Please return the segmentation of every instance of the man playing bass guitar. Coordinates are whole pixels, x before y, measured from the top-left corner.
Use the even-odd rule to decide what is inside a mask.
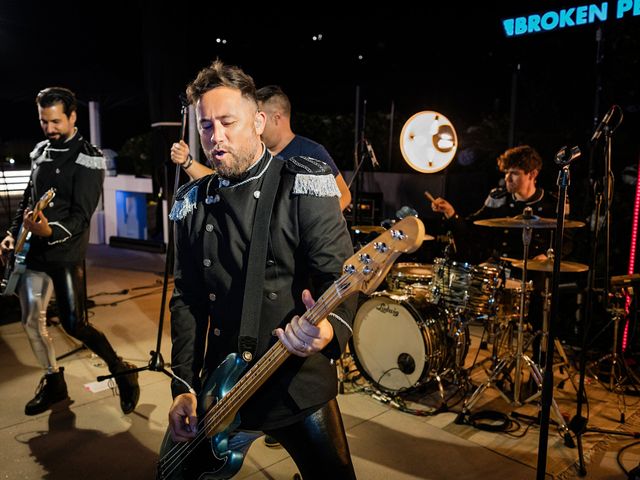
[[[171,383],[174,400],[169,413],[169,430],[163,446],[164,457],[171,461],[172,452],[201,433],[197,424],[203,408],[201,394],[208,375],[232,352],[238,352],[249,365],[261,356],[279,339],[291,356],[239,409],[239,418],[233,426],[250,440],[239,450],[246,451],[251,440],[265,432],[279,441],[292,457],[304,479],[355,479],[355,475],[337,401],[337,381],[334,360],[339,358],[351,335],[356,298],[348,299],[314,324],[299,315],[341,276],[343,262],[354,252],[339,204],[338,189],[331,171],[324,163],[303,156],[284,161],[272,156],[260,139],[267,118],[259,109],[253,79],[238,68],[217,61],[201,71],[187,89],[190,102],[195,105],[201,145],[216,172],[188,183],[177,192],[171,216],[176,226],[175,286],[171,301],[172,367],[178,378]],[[229,449],[238,435],[230,433]],[[231,457],[223,460],[228,464],[235,460]]]

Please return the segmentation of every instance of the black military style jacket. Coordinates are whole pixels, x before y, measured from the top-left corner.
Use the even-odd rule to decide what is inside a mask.
[[[27,257],[27,266],[32,269],[41,270],[58,265],[76,265],[84,259],[89,239],[91,217],[97,207],[102,190],[106,163],[101,151],[77,134],[64,143],[46,140],[37,144],[31,153],[32,167],[31,177],[11,226],[10,232],[16,239],[23,219],[23,212],[27,207],[32,208],[42,195],[51,187],[55,188],[56,194],[53,200],[43,212],[53,232],[51,237],[47,238],[32,236]]]
[[[232,183],[214,174],[184,185],[177,193],[171,215],[176,227],[175,287],[171,301],[172,363],[174,372],[199,392],[203,379],[230,353],[238,351],[238,338],[245,281],[246,261],[257,201],[264,186],[265,172],[282,161],[266,152],[242,180]],[[316,300],[342,273],[342,263],[354,253],[345,222],[339,208],[337,186],[329,168],[303,157],[294,157],[286,162],[281,172],[270,224],[263,291],[254,293],[261,298],[262,309],[256,358],[260,357],[277,339],[271,334],[275,328],[284,326],[295,315],[306,311],[301,299],[302,289],[309,288]],[[351,328],[356,302],[354,297],[337,307],[329,318],[335,333],[333,341],[322,352],[305,359],[292,355],[240,411],[243,427],[258,430],[278,427],[295,422],[306,410],[319,406],[337,395],[336,372],[331,360],[339,357],[352,333]],[[184,384],[174,380],[172,387],[173,396],[189,391]]]

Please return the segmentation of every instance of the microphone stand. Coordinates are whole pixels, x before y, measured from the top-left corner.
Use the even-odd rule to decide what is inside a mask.
[[[586,471],[582,441],[582,435],[587,432],[593,432],[626,436],[640,439],[640,432],[628,432],[604,429],[593,427],[588,427],[588,419],[582,416],[582,409],[583,403],[586,398],[585,388],[587,340],[591,324],[594,295],[598,246],[601,229],[601,225],[599,220],[601,211],[603,198],[605,199],[605,277],[605,282],[603,290],[603,299],[605,307],[605,311],[609,311],[609,305],[608,292],[610,280],[609,269],[610,227],[610,213],[612,194],[610,190],[611,178],[611,166],[612,136],[613,130],[607,125],[602,129],[606,139],[605,156],[605,175],[604,186],[595,182],[595,207],[592,217],[594,221],[594,228],[593,239],[591,243],[591,255],[587,289],[585,317],[582,327],[580,359],[579,384],[577,399],[577,407],[576,414],[569,423],[569,428],[575,433],[579,456],[578,461],[578,474],[586,477]],[[591,344],[605,330],[603,329],[591,339]],[[614,359],[617,352],[613,351]],[[614,374],[612,370],[611,374],[612,378]],[[624,418],[620,421],[624,424]]]
[[[139,372],[147,370],[163,373],[171,378],[177,378],[173,373],[165,368],[165,363],[161,353],[161,348],[166,301],[168,290],[169,276],[169,272],[173,265],[174,243],[174,229],[172,224],[168,230],[167,247],[161,300],[155,350],[150,351],[151,358],[146,366],[132,369],[124,370],[114,374],[98,376],[96,381],[102,381],[107,379]],[[169,192],[168,188],[168,176],[166,172],[164,181],[169,207],[173,202],[173,198],[179,186],[180,178],[180,165],[176,164],[175,170],[174,187],[173,193]],[[185,99],[181,96],[182,107],[181,110],[181,130],[180,137],[183,141],[185,138],[188,115],[188,105]]]
[[[544,480],[546,475],[546,467],[550,410],[553,397],[553,368],[555,333],[555,327],[558,310],[559,278],[564,227],[564,222],[566,195],[567,188],[570,183],[570,175],[569,168],[570,162],[580,154],[578,147],[572,147],[570,154],[565,146],[556,155],[556,162],[562,165],[557,182],[559,190],[558,199],[556,232],[554,250],[556,254],[554,258],[552,280],[552,293],[548,329],[546,358],[542,392],[539,442],[536,480]]]

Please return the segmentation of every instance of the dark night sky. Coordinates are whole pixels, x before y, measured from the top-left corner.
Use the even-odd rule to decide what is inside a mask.
[[[168,8],[151,1],[52,3],[6,0],[0,6],[1,107],[0,142],[3,154],[19,141],[30,145],[41,137],[35,116],[34,95],[42,88],[56,83],[74,89],[82,101],[100,100],[103,114],[103,146],[118,150],[127,138],[149,131],[151,121],[179,119],[178,94],[197,71],[216,57],[241,66],[253,76],[258,86],[279,83],[292,98],[295,113],[323,115],[325,119],[354,114],[356,84],[360,86],[373,129],[375,113],[388,113],[392,100],[395,105],[395,143],[403,123],[416,111],[438,110],[452,120],[462,143],[482,149],[483,139],[464,134],[489,118],[501,127],[497,134],[506,147],[513,74],[519,64],[516,112],[516,142],[533,142],[547,157],[566,144],[584,145],[593,128],[594,116],[602,115],[613,102],[625,108],[625,121],[618,134],[631,139],[638,126],[639,31],[640,17],[603,23],[600,106],[596,109],[596,26],[589,25],[517,38],[505,38],[500,19],[585,3],[576,1],[562,2],[539,1],[475,3],[470,8],[455,4],[421,8],[404,1],[376,9],[363,2],[351,3],[357,14],[345,14],[338,3],[309,3],[294,10],[282,10],[274,3],[253,11],[246,4],[231,7],[213,2],[173,2]],[[619,147],[628,157],[625,164],[636,160],[637,145],[626,141]],[[373,133],[373,145],[386,152],[386,131]],[[322,31],[324,40],[313,43],[311,36]],[[228,45],[216,44],[215,37],[228,38]],[[350,159],[337,161],[348,169]],[[87,131],[85,117],[79,125]]]

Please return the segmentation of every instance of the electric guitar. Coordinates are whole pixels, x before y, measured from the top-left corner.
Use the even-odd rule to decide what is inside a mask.
[[[168,445],[164,445],[157,466],[157,479],[186,479],[215,480],[229,478],[239,471],[244,459],[244,453],[228,449],[229,435],[240,423],[238,412],[240,408],[291,355],[279,340],[242,376],[248,364],[238,353],[231,353],[206,380],[198,397],[198,421],[196,437],[188,442],[174,442],[169,439]],[[343,266],[344,272],[303,316],[314,325],[330,313],[349,296],[360,291],[370,295],[382,281],[400,253],[414,252],[421,245],[425,232],[423,222],[412,215],[398,222],[348,259]]]
[[[31,232],[27,231],[22,224],[18,234],[18,238],[13,250],[8,253],[4,266],[4,274],[0,286],[0,295],[5,296],[14,295],[19,279],[26,269],[26,257],[29,250],[29,241],[31,236]],[[46,208],[55,196],[55,189],[51,188],[44,193],[36,204],[30,216],[32,220],[36,220],[40,212]]]

